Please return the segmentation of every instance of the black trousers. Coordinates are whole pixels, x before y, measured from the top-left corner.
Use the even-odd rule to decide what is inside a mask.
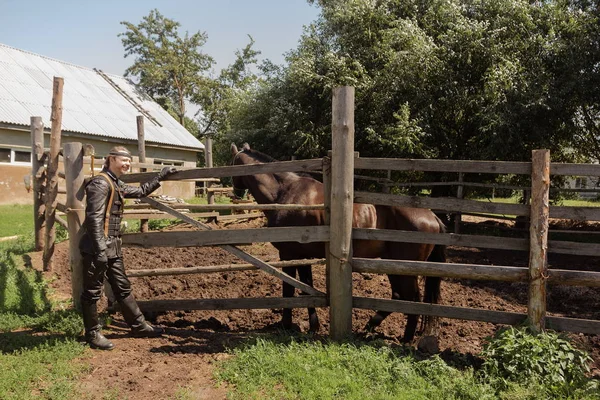
[[[109,258],[107,263],[95,263],[93,254],[82,253],[83,259],[83,291],[81,297],[82,301],[89,303],[96,303],[101,297],[105,276],[107,277],[117,301],[121,301],[131,294],[131,283],[126,275],[123,262],[122,257],[113,258]]]

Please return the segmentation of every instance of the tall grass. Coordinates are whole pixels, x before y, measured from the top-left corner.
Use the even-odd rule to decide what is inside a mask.
[[[81,363],[72,363],[73,359],[81,355],[86,348],[75,339],[82,330],[81,317],[66,304],[55,304],[51,302],[48,287],[40,272],[33,269],[28,255],[33,249],[33,236],[30,232],[16,241],[0,242],[0,399],[31,399],[36,398],[59,399],[70,399],[75,397],[76,391],[74,377],[84,369]],[[4,231],[12,235],[18,231]]]

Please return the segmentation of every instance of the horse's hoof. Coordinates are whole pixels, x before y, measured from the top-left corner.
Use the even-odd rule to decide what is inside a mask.
[[[279,328],[285,331],[296,332],[300,332],[301,328],[297,324],[290,322],[285,321],[281,321],[277,324]]]
[[[374,333],[375,331],[375,330],[379,324],[374,324],[369,321],[364,327],[363,330],[368,333]]]
[[[434,336],[423,336],[419,341],[417,345],[417,349],[422,352],[428,354],[436,354],[440,352],[439,341],[438,337]]]

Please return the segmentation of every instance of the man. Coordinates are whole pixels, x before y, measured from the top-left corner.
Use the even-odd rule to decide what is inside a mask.
[[[130,281],[126,275],[122,258],[120,225],[123,213],[124,198],[139,198],[147,196],[160,186],[160,182],[176,171],[174,167],[165,167],[151,180],[138,187],[127,185],[118,179],[129,171],[131,162],[131,153],[124,147],[118,146],[111,149],[106,159],[102,172],[91,179],[86,186],[86,216],[83,225],[84,233],[79,246],[83,257],[83,291],[81,297],[81,304],[85,330],[85,340],[93,349],[112,350],[115,346],[101,333],[96,302],[100,299],[105,275],[107,277],[121,310],[124,319],[131,328],[134,337],[151,337],[160,336],[163,332],[162,328],[154,327],[147,323],[132,294]]]

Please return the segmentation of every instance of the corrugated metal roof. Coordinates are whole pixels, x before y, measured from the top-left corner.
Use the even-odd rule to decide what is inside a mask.
[[[46,126],[50,125],[50,109],[52,98],[53,76],[64,78],[63,99],[63,113],[62,130],[119,139],[137,140],[136,116],[143,114],[145,118],[145,138],[146,142],[197,149],[203,149],[204,145],[147,95],[143,93],[125,78],[84,67],[74,65],[14,48],[0,43],[0,122],[29,126],[31,116],[41,116]]]

